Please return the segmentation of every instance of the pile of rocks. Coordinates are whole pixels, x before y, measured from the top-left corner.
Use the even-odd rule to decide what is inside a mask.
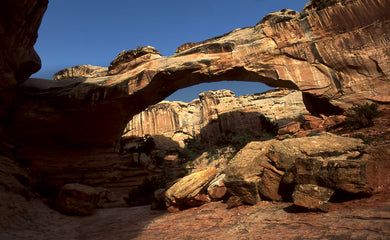
[[[314,210],[329,211],[330,207],[329,200],[334,193],[359,194],[372,194],[368,175],[371,162],[364,154],[365,146],[360,139],[343,137],[328,133],[317,136],[300,138],[291,138],[280,141],[275,139],[262,142],[251,142],[238,153],[229,163],[223,173],[213,168],[191,174],[179,180],[164,193],[160,189],[159,201],[164,201],[169,210],[176,210],[201,205],[216,200],[226,199],[229,208],[245,204],[253,205],[262,200],[281,201],[293,201],[295,205]]]
[[[322,133],[331,130],[331,129],[344,123],[347,117],[343,115],[339,115],[329,116],[321,115],[318,117],[311,115],[302,115],[299,120],[289,122],[288,124],[281,126],[278,132],[279,138],[283,139],[289,136],[300,137],[305,137],[311,135],[309,134],[313,134]]]

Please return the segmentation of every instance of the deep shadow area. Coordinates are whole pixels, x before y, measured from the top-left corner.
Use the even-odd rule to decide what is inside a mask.
[[[319,211],[312,210],[299,206],[298,206],[294,204],[291,204],[293,205],[283,208],[284,211],[288,213],[306,213],[313,212],[317,212]]]
[[[327,116],[332,115],[339,115],[343,114],[344,110],[338,107],[331,104],[328,99],[324,98],[320,98],[306,92],[302,92],[303,101],[305,105],[307,110],[313,115],[318,116],[321,114],[323,114]]]

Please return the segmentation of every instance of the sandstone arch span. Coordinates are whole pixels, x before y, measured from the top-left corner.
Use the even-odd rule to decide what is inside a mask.
[[[352,103],[369,100],[380,102],[390,102],[390,83],[390,53],[389,49],[390,37],[390,2],[383,0],[329,1],[311,0],[300,13],[290,10],[285,10],[267,15],[256,26],[236,30],[221,36],[198,43],[189,43],[179,47],[173,56],[163,57],[155,49],[148,47],[121,53],[112,63],[108,69],[96,67],[81,66],[65,70],[56,75],[56,81],[33,79],[26,81],[19,89],[19,100],[15,105],[7,127],[12,135],[21,141],[36,142],[36,136],[40,136],[40,142],[57,142],[65,144],[88,145],[112,145],[118,140],[123,128],[130,117],[150,105],[162,100],[178,89],[204,82],[227,80],[258,81],[276,87],[285,87],[300,90],[316,99],[326,99],[335,106],[347,107]]]

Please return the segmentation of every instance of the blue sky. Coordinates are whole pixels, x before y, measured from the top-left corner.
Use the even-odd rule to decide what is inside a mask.
[[[189,0],[185,1],[171,0],[160,1],[155,0],[132,1],[128,0],[51,0],[41,25],[37,42],[35,48],[42,60],[42,69],[31,77],[51,79],[52,75],[59,70],[76,65],[87,64],[102,66],[108,66],[113,59],[123,50],[134,49],[138,46],[152,45],[165,56],[172,55],[178,46],[187,42],[197,42],[223,34],[235,29],[254,25],[261,20],[263,16],[271,12],[287,8],[300,11],[308,0],[242,0],[238,1],[226,0]],[[207,83],[180,90],[170,96],[167,100],[189,101],[198,97],[199,92],[208,90],[229,89],[235,92],[237,96],[265,91],[270,88],[260,83],[226,82],[217,83]]]

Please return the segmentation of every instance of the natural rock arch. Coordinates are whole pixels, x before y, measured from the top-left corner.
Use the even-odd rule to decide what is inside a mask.
[[[19,99],[14,106],[6,127],[11,135],[23,142],[37,143],[37,135],[40,143],[56,143],[76,145],[109,146],[118,141],[124,127],[130,117],[149,106],[162,100],[178,89],[204,82],[227,80],[256,81],[265,83],[270,86],[299,89],[312,99],[324,99],[334,105],[344,108],[353,103],[369,100],[380,102],[389,102],[390,85],[389,81],[390,69],[389,39],[386,34],[390,31],[389,1],[379,0],[333,1],[328,4],[313,0],[305,6],[301,13],[290,10],[284,10],[267,15],[256,26],[236,30],[221,36],[198,43],[189,43],[179,47],[173,56],[163,57],[155,49],[148,47],[121,53],[108,69],[100,69],[89,70],[85,67],[73,68],[58,74],[56,79],[66,79],[54,81],[35,79],[28,80],[18,89]]]

